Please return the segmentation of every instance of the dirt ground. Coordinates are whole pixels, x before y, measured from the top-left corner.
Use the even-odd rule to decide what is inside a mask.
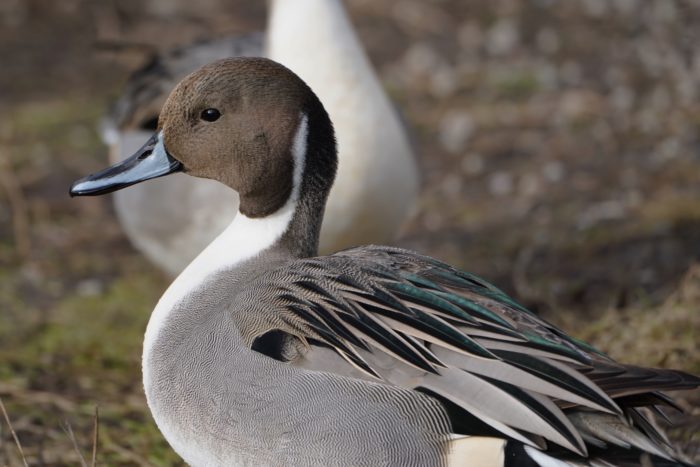
[[[457,0],[346,0],[352,19],[387,89],[413,129],[425,183],[419,205],[397,244],[428,253],[488,278],[570,332],[626,362],[700,372],[700,20],[700,5],[688,1],[602,0],[500,0],[489,2]],[[258,0],[165,1],[5,0],[0,8],[0,396],[31,465],[75,465],[91,456],[95,406],[100,407],[97,461],[103,465],[178,465],[178,460],[158,433],[146,408],[140,382],[141,341],[148,314],[169,281],[134,250],[120,230],[109,198],[71,200],[66,194],[72,180],[106,165],[106,151],[97,133],[98,122],[132,70],[155,51],[203,38],[263,28],[266,5]],[[679,424],[670,433],[696,461],[700,461],[700,390],[676,395],[687,414],[671,416]],[[0,421],[0,465],[22,465],[4,419]]]

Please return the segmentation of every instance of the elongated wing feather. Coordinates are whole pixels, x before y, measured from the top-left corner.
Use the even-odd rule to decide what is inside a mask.
[[[615,398],[641,405],[645,401],[664,401],[652,391],[698,386],[700,379],[679,372],[650,370],[620,365],[584,343],[572,338],[522,307],[497,288],[472,275],[458,271],[441,262],[403,250],[383,247],[362,247],[328,256],[292,261],[256,280],[256,288],[266,292],[255,296],[257,306],[276,309],[278,322],[269,324],[313,344],[292,364],[357,377],[379,379],[390,384],[422,390],[439,396],[507,437],[541,448],[535,440],[542,437],[582,456],[587,452],[584,437],[594,445],[604,443],[638,447],[656,455],[665,452],[657,446],[660,437],[650,431],[648,422],[636,412],[630,417],[645,426],[639,430],[629,422]],[[327,349],[316,359],[313,341],[332,349],[350,365],[330,364]],[[580,417],[570,420],[571,409],[581,408],[600,416],[586,426]]]

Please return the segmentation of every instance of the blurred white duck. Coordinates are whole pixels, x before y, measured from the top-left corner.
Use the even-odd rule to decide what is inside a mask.
[[[418,189],[418,178],[413,151],[400,120],[388,99],[348,19],[341,0],[271,0],[267,36],[255,34],[200,43],[172,51],[154,60],[131,77],[123,96],[119,99],[105,125],[104,138],[110,146],[110,157],[114,163],[132,154],[155,129],[158,113],[170,90],[187,74],[216,59],[234,56],[267,56],[289,67],[314,89],[333,119],[340,153],[338,175],[327,205],[320,241],[320,252],[329,252],[359,244],[390,242],[414,205]],[[171,274],[177,274],[230,223],[237,211],[231,190],[215,182],[179,175],[117,193],[115,197],[116,211],[129,238],[150,260]]]

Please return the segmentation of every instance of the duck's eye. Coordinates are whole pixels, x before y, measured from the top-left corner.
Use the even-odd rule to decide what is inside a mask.
[[[201,114],[201,119],[208,122],[213,122],[219,119],[221,115],[219,111],[216,109],[212,108],[208,108],[208,109],[203,110]]]
[[[148,119],[144,121],[140,124],[140,128],[143,130],[150,131],[156,131],[158,126],[158,116],[155,116],[155,117]]]

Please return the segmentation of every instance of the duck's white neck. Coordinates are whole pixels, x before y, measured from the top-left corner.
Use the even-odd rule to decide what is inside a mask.
[[[293,186],[291,194],[284,206],[271,215],[261,218],[250,218],[239,212],[228,227],[190,263],[168,288],[157,304],[148,323],[144,340],[143,361],[144,383],[147,379],[149,355],[158,338],[159,333],[174,309],[191,294],[205,286],[209,277],[219,271],[235,269],[239,265],[269,249],[277,243],[289,228],[294,216],[299,199],[306,157],[308,129],[308,117],[301,113],[298,127],[293,140],[292,153],[294,161]]]

